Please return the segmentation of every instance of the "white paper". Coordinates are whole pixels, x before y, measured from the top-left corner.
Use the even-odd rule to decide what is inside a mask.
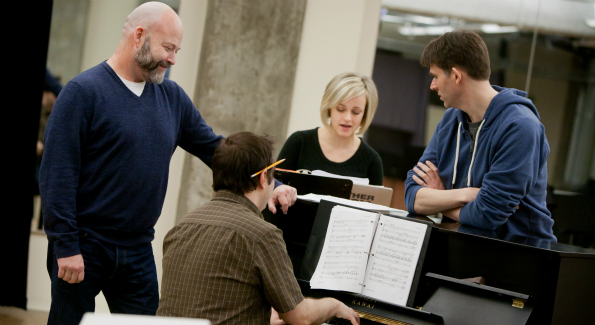
[[[323,199],[329,201],[363,209],[370,210],[382,213],[390,214],[404,217],[408,215],[408,212],[403,210],[391,208],[385,206],[362,201],[356,201],[340,198],[333,196],[313,194],[311,193],[304,195],[298,195],[298,199],[319,203]]]
[[[330,217],[322,253],[313,276],[310,281],[311,288],[347,291],[357,293],[361,293],[370,248],[379,214],[339,206],[335,206],[332,210]]]
[[[321,170],[312,170],[312,175],[322,176],[326,177],[337,178],[353,180],[351,181],[355,184],[369,185],[369,179],[367,178],[362,178],[346,176],[334,174]]]
[[[365,285],[362,294],[395,304],[406,305],[410,292],[417,264],[428,225],[383,215],[381,215],[373,244],[365,278]]]

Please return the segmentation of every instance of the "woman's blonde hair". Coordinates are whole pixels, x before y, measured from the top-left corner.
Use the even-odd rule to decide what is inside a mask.
[[[325,90],[322,100],[320,110],[321,116],[321,120],[324,126],[329,127],[329,122],[331,109],[336,106],[355,97],[362,95],[366,95],[366,105],[363,117],[359,128],[355,133],[359,135],[364,133],[369,126],[374,116],[378,103],[378,96],[376,86],[371,78],[353,73],[341,73],[333,78],[328,84]]]

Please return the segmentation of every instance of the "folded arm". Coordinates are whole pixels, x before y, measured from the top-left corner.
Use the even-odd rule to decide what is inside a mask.
[[[412,170],[416,173],[411,178],[421,187],[417,192],[415,196],[414,209],[416,213],[426,215],[432,215],[438,213],[442,213],[448,217],[458,221],[458,217],[461,206],[474,200],[479,192],[479,188],[467,188],[446,190],[437,168],[431,161],[426,160],[425,163],[419,162]]]
[[[474,200],[480,189],[476,188],[468,188],[448,190],[438,190],[424,187],[418,190],[415,198],[414,209],[416,213],[426,215],[432,215],[437,213],[441,213],[458,221],[458,212],[462,206]]]

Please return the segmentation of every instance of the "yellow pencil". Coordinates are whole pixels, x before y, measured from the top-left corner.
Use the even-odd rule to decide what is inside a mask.
[[[251,178],[255,176],[260,174],[266,170],[271,168],[283,162],[286,159],[282,159],[274,163],[260,171],[252,175]]]

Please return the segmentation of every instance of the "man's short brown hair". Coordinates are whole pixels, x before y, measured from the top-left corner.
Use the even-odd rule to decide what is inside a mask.
[[[436,65],[448,74],[454,66],[462,69],[472,78],[476,80],[488,80],[491,72],[490,67],[489,53],[486,45],[479,35],[474,32],[465,30],[458,30],[450,32],[444,34],[438,38],[431,41],[425,48],[422,54],[420,62],[422,66],[429,67],[432,65]]]
[[[259,136],[250,132],[238,132],[222,140],[215,150],[212,161],[213,181],[213,189],[216,191],[225,189],[239,195],[250,192],[256,189],[259,182],[259,176],[251,177],[251,176],[273,163],[273,146],[274,140],[268,136]],[[273,181],[274,168],[268,170],[267,175],[267,180],[269,184]]]

